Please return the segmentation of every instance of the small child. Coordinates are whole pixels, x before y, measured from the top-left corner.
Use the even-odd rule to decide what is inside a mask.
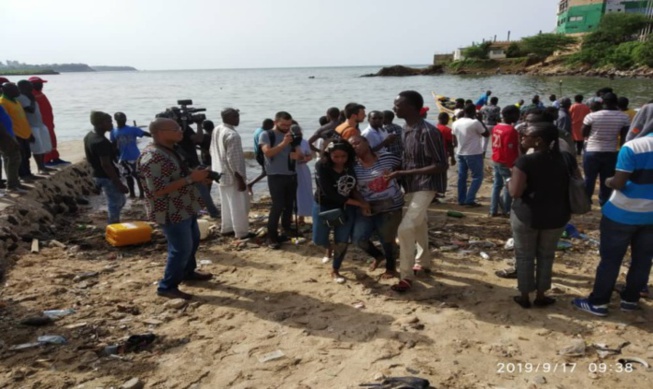
[[[450,121],[450,117],[448,113],[443,112],[438,115],[438,123],[436,127],[441,133],[443,138],[445,149],[450,160],[450,165],[455,166],[456,162],[454,153],[452,129],[448,125]]]

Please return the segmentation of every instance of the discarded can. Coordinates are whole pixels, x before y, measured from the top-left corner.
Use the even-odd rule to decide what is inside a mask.
[[[463,218],[465,215],[461,212],[450,210],[448,211],[447,212],[447,216],[457,218]]]

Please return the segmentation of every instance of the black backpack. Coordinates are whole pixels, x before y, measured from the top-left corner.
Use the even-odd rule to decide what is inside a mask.
[[[265,156],[261,148],[261,146],[259,142],[258,146],[255,151],[255,158],[258,164],[262,167],[265,165]],[[270,144],[273,146],[276,140],[276,137],[273,130],[264,130],[266,131],[270,140]],[[262,136],[262,132],[259,136],[259,140],[261,134]]]

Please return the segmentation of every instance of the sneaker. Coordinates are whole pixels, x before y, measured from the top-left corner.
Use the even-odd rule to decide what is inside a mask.
[[[321,264],[326,264],[330,262],[331,260],[331,258],[326,256],[324,257],[323,257],[321,261],[323,263]]]
[[[594,305],[590,304],[588,298],[576,298],[572,300],[571,304],[578,309],[594,315],[603,317],[608,315],[608,308],[607,304],[603,305]]]
[[[637,302],[630,302],[623,300],[621,300],[620,307],[621,311],[626,312],[632,312],[636,311],[641,310],[641,308]]]

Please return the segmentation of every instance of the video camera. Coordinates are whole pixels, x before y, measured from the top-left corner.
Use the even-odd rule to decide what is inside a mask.
[[[183,128],[190,124],[195,123],[199,124],[206,120],[206,114],[200,114],[197,112],[205,112],[207,108],[200,108],[190,107],[193,103],[191,99],[177,100],[178,107],[171,107],[155,116],[159,118],[167,118],[175,120]]]
[[[300,126],[296,124],[293,124],[290,129],[290,133],[292,137],[291,147],[295,148],[301,144],[303,138],[302,131]]]
[[[209,170],[208,177],[208,178],[212,180],[216,183],[219,183],[222,176],[222,173],[211,171],[209,166],[201,165],[200,164],[199,169],[205,169]]]

